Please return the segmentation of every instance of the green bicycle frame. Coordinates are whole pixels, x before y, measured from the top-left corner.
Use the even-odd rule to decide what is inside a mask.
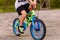
[[[32,18],[35,14],[34,15],[34,10],[30,11],[28,14],[27,12],[26,20],[23,22],[25,22],[27,27],[29,26],[27,25],[31,22]]]

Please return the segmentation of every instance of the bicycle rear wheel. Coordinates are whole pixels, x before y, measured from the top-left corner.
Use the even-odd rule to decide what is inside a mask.
[[[15,20],[13,22],[13,31],[16,36],[20,36],[20,32],[18,30],[19,22],[19,18],[15,18]]]
[[[46,33],[46,28],[44,22],[36,17],[34,18],[34,22],[35,23],[31,24],[30,31],[32,37],[36,40],[41,40],[45,37]]]

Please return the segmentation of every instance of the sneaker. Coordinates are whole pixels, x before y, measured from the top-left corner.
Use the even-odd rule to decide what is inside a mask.
[[[23,34],[24,34],[24,30],[23,26],[19,26],[18,28],[20,33]]]

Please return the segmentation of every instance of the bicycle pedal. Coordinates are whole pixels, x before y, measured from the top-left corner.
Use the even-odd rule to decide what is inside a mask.
[[[23,33],[24,29],[25,28],[19,27],[18,26],[18,31],[22,34],[24,34],[24,31]]]

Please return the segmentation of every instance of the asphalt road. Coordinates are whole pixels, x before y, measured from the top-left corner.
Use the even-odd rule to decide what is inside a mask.
[[[7,13],[2,13],[4,14],[0,13],[0,40],[35,40],[31,37],[30,32],[30,27],[27,28],[23,35],[22,35],[18,37],[13,33],[12,25],[13,21],[17,16],[18,18],[18,14],[15,12],[11,12]],[[38,16],[40,20],[41,18],[44,22],[46,26],[47,31],[46,34],[45,38],[42,40],[60,40],[60,10],[40,10]],[[35,11],[35,15],[37,15],[38,11]]]

